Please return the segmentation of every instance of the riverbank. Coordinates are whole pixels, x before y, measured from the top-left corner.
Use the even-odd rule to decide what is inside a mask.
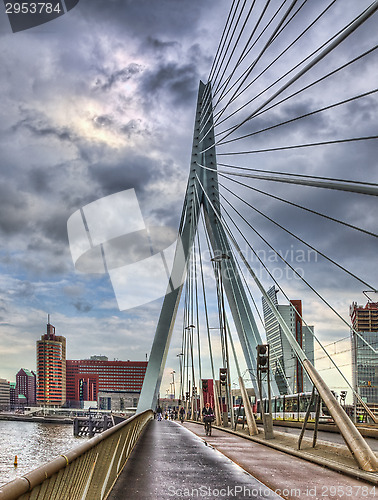
[[[0,414],[0,421],[10,421],[29,422],[38,423],[61,424],[66,424],[73,425],[73,419],[68,417],[50,416],[31,416],[20,414]]]

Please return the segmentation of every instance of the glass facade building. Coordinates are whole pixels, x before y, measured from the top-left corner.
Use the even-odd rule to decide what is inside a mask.
[[[309,378],[299,362],[292,349],[270,307],[263,297],[262,301],[265,327],[270,355],[270,367],[271,375],[276,381],[280,394],[290,394],[304,392],[312,391],[312,384]],[[287,305],[278,305],[277,292],[274,286],[267,291],[268,295],[277,308],[286,323],[299,344],[312,364],[314,364],[314,348],[313,327],[304,325],[302,319],[302,304],[300,300],[293,300]]]
[[[364,307],[353,303],[350,308],[350,313],[353,329],[351,332],[352,356],[352,371],[353,385],[355,390],[361,397],[364,402],[373,405],[378,405],[378,325],[378,303],[368,302]]]

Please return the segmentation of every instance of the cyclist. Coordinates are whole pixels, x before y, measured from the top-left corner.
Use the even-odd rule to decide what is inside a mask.
[[[209,403],[206,403],[205,407],[203,408],[202,413],[205,430],[207,436],[211,436],[211,424],[214,420],[214,412]]]

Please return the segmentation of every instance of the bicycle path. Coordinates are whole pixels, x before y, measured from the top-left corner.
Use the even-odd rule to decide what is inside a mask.
[[[140,438],[107,500],[124,500],[128,498],[142,500],[152,499],[156,500],[184,498],[188,499],[207,498],[235,499],[242,500],[247,498],[276,500],[283,499],[272,490],[206,443],[183,425],[176,421],[155,421],[150,422]]]
[[[299,499],[313,500],[338,499],[358,500],[374,498],[378,498],[378,487],[353,477],[346,476],[317,464],[277,450],[265,445],[213,427],[211,437],[206,436],[203,425],[185,421],[184,426],[221,452],[272,489],[280,494],[286,499],[294,500]],[[280,442],[290,451],[289,446],[296,445],[296,438],[289,442],[287,436],[276,434],[276,438],[270,442]],[[339,460],[351,461],[351,458],[339,457]],[[326,451],[318,450],[320,455]]]

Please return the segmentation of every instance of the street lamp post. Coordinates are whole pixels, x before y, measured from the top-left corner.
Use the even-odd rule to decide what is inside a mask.
[[[192,419],[195,414],[196,416],[197,406],[197,402],[196,397],[194,392],[196,387],[195,380],[194,366],[193,357],[193,329],[197,327],[196,326],[192,324],[191,324],[184,328],[190,332],[190,340],[189,344],[192,369],[192,384],[191,405],[191,417]],[[190,391],[190,386],[189,388],[189,393]]]
[[[180,375],[180,386],[179,395],[179,399],[183,400],[184,399],[183,388],[183,376],[182,363],[182,359],[183,353],[180,353],[176,355],[179,359]]]
[[[174,374],[177,373],[173,370],[171,373],[173,380],[173,399],[175,399],[175,381]]]

